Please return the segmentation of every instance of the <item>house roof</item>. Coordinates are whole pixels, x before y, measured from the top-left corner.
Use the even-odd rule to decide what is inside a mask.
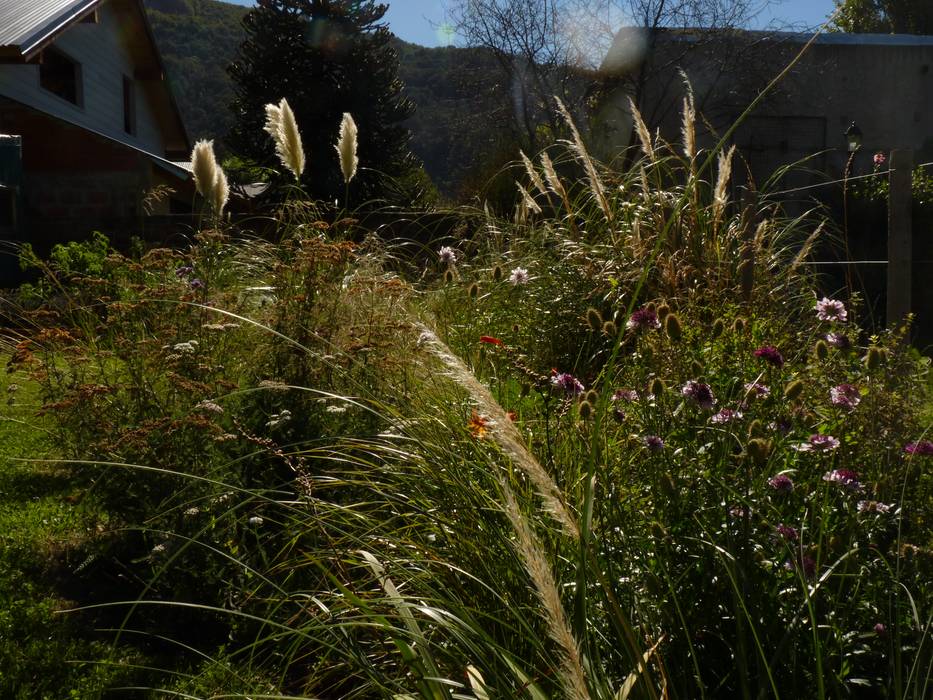
[[[94,10],[102,0],[0,0],[0,51],[9,54],[18,54],[25,57],[39,49],[59,33]]]

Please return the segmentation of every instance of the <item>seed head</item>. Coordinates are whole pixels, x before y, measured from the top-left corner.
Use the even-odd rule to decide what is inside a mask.
[[[747,442],[747,449],[748,453],[755,465],[761,467],[766,463],[771,451],[772,446],[770,441],[763,438],[753,438]]]
[[[785,398],[789,401],[794,401],[798,399],[802,393],[804,388],[804,384],[803,381],[798,379],[790,382],[785,386],[784,393]]]
[[[739,317],[733,321],[732,331],[740,335],[745,333],[747,325],[746,319]]]
[[[669,313],[664,320],[664,324],[665,332],[671,340],[675,342],[680,340],[682,336],[682,327],[679,317],[674,313]]]
[[[474,300],[478,297],[479,291],[479,287],[477,283],[473,282],[468,289],[468,294],[469,298]]]
[[[814,347],[814,353],[817,359],[821,361],[827,359],[829,354],[829,348],[825,340],[820,339],[822,340],[818,340]]]
[[[579,414],[581,419],[586,420],[591,417],[593,412],[593,406],[589,401],[585,400],[580,403],[578,408]]]
[[[883,358],[883,354],[882,349],[876,346],[870,346],[864,360],[866,367],[870,370],[876,369],[881,365]]]
[[[650,384],[649,389],[650,393],[657,397],[662,396],[665,392],[667,387],[665,383],[661,378],[655,377]]]
[[[358,131],[357,126],[351,114],[343,113],[338,140],[335,148],[339,156],[341,169],[345,183],[349,183],[355,176],[358,167],[357,144],[357,137]]]
[[[717,318],[714,323],[711,329],[711,337],[715,339],[719,337],[722,333],[724,329],[724,322],[721,318]]]
[[[595,332],[600,332],[602,329],[604,321],[601,314],[597,309],[590,307],[587,311],[587,322],[591,330]]]
[[[501,282],[503,275],[503,271],[501,265],[496,265],[493,270],[492,275],[494,282]]]
[[[618,329],[616,325],[613,321],[606,321],[603,325],[602,330],[603,334],[611,338],[617,337],[618,333]]]

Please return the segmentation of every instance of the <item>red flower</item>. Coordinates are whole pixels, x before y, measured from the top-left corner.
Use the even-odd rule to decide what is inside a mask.
[[[491,336],[484,335],[480,337],[480,343],[490,344],[498,346],[502,346],[504,342],[495,337]]]

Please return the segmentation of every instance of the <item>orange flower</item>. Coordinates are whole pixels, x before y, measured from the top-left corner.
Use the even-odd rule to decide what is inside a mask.
[[[479,414],[474,410],[470,419],[467,424],[467,427],[473,437],[478,439],[482,439],[488,431],[489,419]]]

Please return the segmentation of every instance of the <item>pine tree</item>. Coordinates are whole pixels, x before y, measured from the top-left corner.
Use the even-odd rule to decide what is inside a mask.
[[[301,185],[310,196],[326,201],[343,200],[344,187],[335,146],[343,112],[351,113],[359,127],[359,175],[351,184],[352,199],[359,203],[379,196],[395,200],[411,198],[410,193],[399,194],[395,182],[412,179],[419,168],[409,149],[410,133],[400,124],[413,112],[413,105],[402,93],[403,87],[398,78],[398,54],[390,44],[391,34],[381,20],[388,7],[370,0],[259,0],[258,5],[243,18],[247,36],[229,70],[234,81],[236,97],[233,106],[235,125],[227,141],[234,153],[265,167],[278,167],[273,145],[263,127],[265,120],[264,106],[286,97],[295,114],[308,160]],[[273,185],[288,181],[284,174]]]

